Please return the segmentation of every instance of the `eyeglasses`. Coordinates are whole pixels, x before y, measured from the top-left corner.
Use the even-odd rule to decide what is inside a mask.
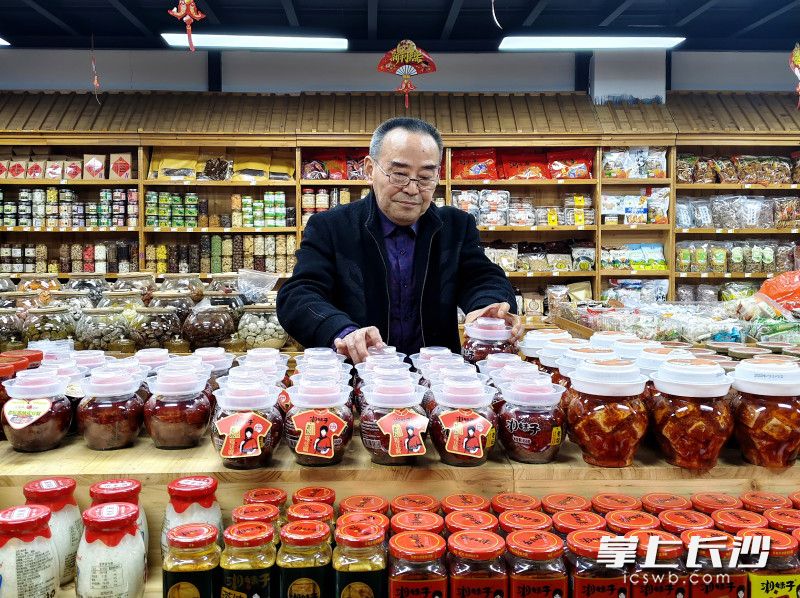
[[[418,188],[423,191],[431,191],[435,189],[438,183],[438,178],[414,178],[398,173],[388,173],[376,160],[374,163],[389,180],[390,184],[399,188],[404,188],[409,185],[412,181],[416,183]]]

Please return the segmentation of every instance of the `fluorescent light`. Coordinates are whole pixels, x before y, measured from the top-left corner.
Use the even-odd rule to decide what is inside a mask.
[[[348,40],[344,38],[301,36],[252,35],[192,34],[194,45],[198,48],[225,48],[248,49],[282,50],[319,51],[346,51],[348,47]],[[186,33],[161,33],[162,38],[171,46],[180,47],[188,47],[188,39]]]
[[[685,37],[635,36],[507,36],[500,42],[499,51],[562,51],[566,50],[579,51],[585,51],[609,49],[671,49],[685,41]]]
[[[10,46],[10,43],[0,37],[0,46]]]

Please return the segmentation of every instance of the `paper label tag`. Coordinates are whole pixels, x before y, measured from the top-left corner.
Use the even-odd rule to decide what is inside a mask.
[[[302,411],[291,418],[295,429],[300,433],[295,451],[299,454],[330,459],[334,458],[334,440],[345,431],[347,423],[328,409]]]
[[[258,413],[248,412],[241,412],[224,417],[215,422],[218,432],[225,437],[220,453],[221,458],[242,458],[257,457],[261,455],[263,447],[272,427],[272,423]]]
[[[417,456],[426,454],[426,449],[421,435],[428,429],[428,419],[415,411],[408,409],[395,409],[377,421],[377,426],[382,433],[389,437],[389,457]]]
[[[489,442],[490,433],[493,429],[491,423],[484,417],[469,409],[459,409],[446,412],[439,416],[442,426],[448,431],[448,435],[445,450],[452,454],[479,459],[484,457],[484,451],[482,439],[486,437],[486,449],[492,448]]]
[[[10,399],[5,404],[3,410],[4,415],[10,427],[16,430],[21,430],[31,425],[50,412],[52,405],[52,401],[48,399]]]

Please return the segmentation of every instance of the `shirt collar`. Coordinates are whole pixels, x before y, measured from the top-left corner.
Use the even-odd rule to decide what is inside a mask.
[[[378,214],[380,219],[381,227],[384,237],[388,237],[399,228],[409,228],[416,234],[418,231],[419,221],[417,221],[408,227],[401,227],[390,220],[382,211],[379,206],[376,206]]]

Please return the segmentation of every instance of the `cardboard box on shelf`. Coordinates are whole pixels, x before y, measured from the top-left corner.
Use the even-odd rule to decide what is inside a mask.
[[[63,178],[70,180],[79,180],[83,178],[83,163],[81,159],[66,159],[63,166]]]
[[[40,179],[44,178],[44,176],[46,165],[46,161],[42,160],[31,160],[27,163],[26,172],[26,179]]]
[[[63,178],[63,161],[47,161],[46,166],[45,174],[44,179],[50,179],[59,180]]]
[[[9,162],[9,167],[8,178],[17,179],[26,179],[27,167],[28,162],[27,158],[23,159],[17,158]]]
[[[83,178],[86,180],[102,180],[106,178],[105,170],[106,166],[106,155],[90,154],[84,154],[83,165]]]
[[[132,175],[132,153],[111,153],[109,159],[109,174],[108,178],[111,180],[130,180]]]

